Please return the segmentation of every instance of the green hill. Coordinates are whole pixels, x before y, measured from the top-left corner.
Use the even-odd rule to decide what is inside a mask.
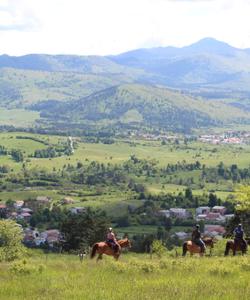
[[[60,128],[67,128],[73,124],[75,128],[81,124],[103,127],[108,126],[142,126],[175,130],[189,130],[194,128],[221,125],[249,123],[250,103],[250,54],[249,49],[237,49],[225,43],[210,38],[206,38],[192,45],[180,48],[172,47],[164,47],[148,49],[139,49],[118,55],[105,57],[99,56],[53,55],[41,55],[35,54],[16,57],[5,55],[0,56],[0,108],[9,109],[34,109],[41,112],[41,116],[47,118],[53,122],[53,129],[57,130],[60,122]]]
[[[172,130],[188,130],[192,128],[211,126],[235,122],[249,122],[250,118],[250,114],[226,104],[210,101],[206,101],[189,96],[177,91],[153,86],[137,84],[126,84],[106,89],[98,92],[91,95],[69,103],[51,102],[44,102],[32,107],[42,112],[40,116],[59,121],[65,121],[68,123],[80,123],[100,125],[109,124],[115,125],[124,124],[135,124],[145,126],[166,128]]]
[[[131,82],[133,81],[132,77],[126,76],[122,74],[118,74],[114,75],[110,74],[105,76],[93,74],[86,74],[67,72],[59,72],[37,71],[25,70],[9,68],[0,69],[0,106],[11,108],[22,108],[41,101],[50,100],[67,101],[84,97],[98,91],[118,84]]]

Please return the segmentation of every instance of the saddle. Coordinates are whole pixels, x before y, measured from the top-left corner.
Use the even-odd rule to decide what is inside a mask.
[[[189,241],[187,241],[187,245],[189,249],[190,248],[191,251],[192,249],[192,252],[196,253],[200,253],[201,251],[200,245],[199,247],[195,242]]]
[[[118,249],[117,245],[116,244],[112,242],[106,241],[106,243],[112,250],[116,252]]]

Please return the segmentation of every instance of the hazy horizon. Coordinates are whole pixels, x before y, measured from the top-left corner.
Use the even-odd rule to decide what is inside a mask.
[[[237,48],[250,48],[249,18],[250,6],[250,0],[122,0],[88,0],[84,1],[76,0],[39,0],[35,1],[29,0],[0,0],[0,35],[1,43],[0,54],[14,55],[18,56],[33,53],[42,54],[108,55],[122,53],[133,49],[171,46],[180,47],[192,44],[205,37],[211,37],[229,44]]]
[[[172,47],[182,49],[180,48],[191,46],[203,40],[207,39],[216,40],[216,41],[224,43],[236,49],[242,50],[246,50],[250,48],[241,48],[235,47],[226,42],[222,41],[220,41],[212,37],[205,37],[186,45],[180,46],[169,45],[159,46],[145,47],[130,49],[124,52],[114,53],[110,53],[106,55],[101,55],[88,53],[86,54],[66,53],[29,53],[17,55],[12,55],[8,53],[2,53],[0,54],[1,56],[4,55],[10,56],[17,57],[28,55],[58,55],[85,56],[108,56],[117,55],[128,52],[143,49],[163,48],[165,48]]]

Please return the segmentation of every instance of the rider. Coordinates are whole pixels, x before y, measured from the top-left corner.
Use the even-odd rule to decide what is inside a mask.
[[[107,236],[107,240],[106,241],[108,245],[111,245],[111,248],[116,252],[118,252],[119,248],[119,244],[118,243],[115,235],[112,228],[110,227],[108,230]]]
[[[247,247],[247,243],[245,239],[244,238],[244,231],[242,227],[242,224],[237,224],[239,225],[235,228],[234,233],[234,249],[233,253],[235,256],[236,250],[236,248],[238,244],[241,244],[244,248],[245,250]]]
[[[201,236],[200,228],[199,224],[196,224],[195,228],[192,233],[192,242],[193,242],[201,248],[201,253],[204,253],[206,248],[205,245],[206,244],[202,241]]]

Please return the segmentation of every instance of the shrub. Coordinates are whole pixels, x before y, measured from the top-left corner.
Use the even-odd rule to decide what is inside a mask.
[[[0,220],[0,261],[12,261],[15,259],[22,257],[25,252],[25,249],[21,242],[22,242],[22,231],[18,225],[13,221],[9,220]]]
[[[166,250],[164,246],[160,240],[154,240],[152,244],[152,253],[156,254],[159,258],[161,258]]]

